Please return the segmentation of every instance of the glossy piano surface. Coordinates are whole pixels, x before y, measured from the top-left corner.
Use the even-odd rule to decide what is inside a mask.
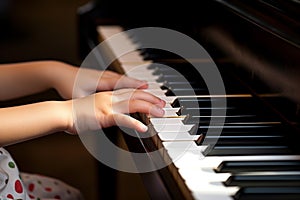
[[[108,2],[93,2],[95,7],[80,11],[80,27],[82,50],[92,48],[104,40],[117,33],[138,27],[149,26],[158,26],[177,30],[192,37],[207,50],[221,73],[226,91],[226,95],[213,96],[208,92],[204,81],[194,73],[191,64],[177,56],[157,49],[141,49],[119,58],[112,68],[129,76],[145,79],[151,83],[149,91],[167,100],[166,115],[163,119],[147,116],[135,115],[149,125],[152,137],[139,140],[124,134],[128,147],[132,151],[152,152],[160,148],[161,154],[160,159],[165,162],[174,161],[167,166],[151,173],[141,174],[151,198],[158,199],[300,199],[300,150],[298,143],[300,136],[299,128],[300,82],[299,16],[298,11],[299,5],[297,1],[264,0],[258,1],[237,1],[217,0],[215,1],[203,1],[200,6],[184,3],[177,4],[173,2],[174,6],[151,4],[137,10],[133,9],[132,4],[141,2],[117,2],[122,7],[116,7]],[[142,46],[142,35],[125,35],[124,41],[118,45]],[[211,115],[215,109],[227,111],[221,135],[218,131],[223,123],[219,116]],[[226,98],[227,107],[211,107],[215,103]],[[109,43],[110,53],[114,53],[119,47]],[[116,16],[109,13],[110,9],[117,11]],[[194,62],[204,62],[196,58]],[[150,155],[149,160],[155,162]],[[174,74],[174,70],[181,75]],[[154,189],[152,183],[157,184]],[[81,54],[86,55],[88,51]]]

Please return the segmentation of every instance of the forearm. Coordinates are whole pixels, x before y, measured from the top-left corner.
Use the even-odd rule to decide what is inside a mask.
[[[53,61],[37,61],[33,62],[28,62],[9,64],[4,64],[0,65],[0,100],[7,100],[16,98],[40,92],[44,91],[51,88],[55,88],[57,84],[57,80],[62,80],[65,73],[67,77],[68,76],[75,76],[76,70],[65,64],[61,62]]]
[[[15,143],[42,136],[59,131],[63,131],[67,130],[69,123],[70,116],[72,107],[70,102],[66,101],[48,101],[46,102],[36,103],[27,105],[0,109],[0,119],[1,123],[0,130],[0,146],[4,146]]]

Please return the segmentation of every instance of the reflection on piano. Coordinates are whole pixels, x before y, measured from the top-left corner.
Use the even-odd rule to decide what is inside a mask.
[[[156,49],[140,49],[120,57],[110,68],[133,77],[150,81],[150,91],[167,101],[165,118],[152,118],[148,116],[135,115],[150,126],[150,130],[156,134],[152,137],[139,140],[124,134],[129,150],[148,152],[163,148],[161,160],[175,159],[173,163],[162,169],[149,173],[141,174],[151,199],[195,199],[199,200],[220,199],[300,199],[300,149],[298,144],[300,137],[299,124],[300,86],[300,2],[291,0],[265,0],[249,1],[209,0],[202,1],[198,7],[192,3],[179,5],[171,2],[174,6],[158,4],[154,1],[148,8],[133,10],[133,2],[114,2],[112,6],[109,2],[94,1],[79,10],[81,45],[81,52],[83,57],[94,47],[102,41],[117,33],[133,28],[147,26],[158,26],[177,30],[195,39],[209,52],[221,73],[226,91],[226,95],[211,95],[200,77],[193,70],[192,64],[172,53]],[[212,109],[226,109],[227,114],[221,135],[205,135],[208,129],[218,129],[219,120],[218,116],[211,116]],[[126,35],[118,45],[140,46],[142,35]],[[205,143],[217,138],[219,140],[205,158],[199,160],[199,152],[205,151]],[[227,108],[219,107],[211,107],[213,101],[221,101],[225,97],[227,102]],[[194,90],[186,89],[186,83],[168,67],[181,73]],[[114,44],[108,44],[109,52],[114,54],[119,47]],[[183,130],[181,135],[175,138],[171,132]],[[199,58],[194,58],[194,62],[204,62]],[[143,65],[136,70],[131,70],[138,65]],[[175,156],[184,151],[179,159]],[[187,143],[190,147],[187,151],[185,148]],[[107,14],[114,11],[113,15]]]

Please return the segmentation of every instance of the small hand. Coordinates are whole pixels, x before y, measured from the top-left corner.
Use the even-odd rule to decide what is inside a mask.
[[[147,92],[143,91],[139,89],[122,89],[114,91],[101,92],[82,98],[76,99],[72,101],[73,106],[73,114],[70,127],[67,132],[74,134],[90,130],[95,130],[112,126],[116,125],[128,127],[136,130],[140,132],[144,132],[147,131],[147,127],[141,122],[126,114],[138,112],[153,115],[151,116],[162,117],[164,114],[164,110],[162,109],[165,105],[165,102],[157,97]]]
[[[60,63],[61,65],[59,69],[59,75],[55,77],[54,85],[57,90],[62,97],[66,99],[76,98],[83,97],[87,96],[96,92],[112,90],[124,88],[133,88],[146,89],[148,86],[147,82],[128,77],[109,70],[103,71],[92,69],[83,68],[79,68],[68,65],[64,63]]]

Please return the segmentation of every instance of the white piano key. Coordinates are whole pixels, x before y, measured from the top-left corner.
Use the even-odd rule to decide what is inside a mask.
[[[181,168],[183,164],[184,165],[189,165],[192,163],[189,161],[194,160],[197,164],[197,161],[204,157],[203,156],[202,152],[204,152],[206,150],[207,146],[199,146],[193,141],[163,141],[162,143],[164,148],[165,148],[173,162],[175,163],[179,160],[181,164]],[[181,162],[182,160],[185,161],[187,160],[188,158],[189,163],[185,162]]]
[[[202,173],[198,175],[200,176],[194,176],[191,178],[187,178],[186,184],[191,191],[192,189],[194,195],[196,199],[213,200],[233,200],[232,196],[238,191],[239,187],[225,187],[222,183],[222,182],[211,180],[208,179],[212,177],[213,177],[211,173]],[[198,178],[203,179],[207,179],[209,180],[205,181],[197,182]],[[184,173],[180,171],[180,173]]]
[[[132,75],[128,76],[139,80],[143,80],[149,82],[155,82],[153,81],[157,80],[158,77],[156,76],[150,76],[144,75],[146,76]],[[157,89],[162,90],[159,88],[154,88],[152,89]]]
[[[168,156],[170,156],[172,160],[180,175],[185,182],[188,188],[192,191],[192,195],[197,199],[232,199],[231,196],[236,193],[239,188],[237,187],[225,187],[222,183],[231,175],[228,173],[215,173],[214,170],[216,168],[224,161],[229,160],[234,161],[251,160],[255,161],[260,160],[280,160],[278,161],[287,160],[300,160],[300,155],[287,155],[257,156],[224,156],[220,157],[214,156],[208,156],[204,157],[201,152],[206,148],[198,150],[203,146],[197,146],[195,142],[183,142],[173,141],[171,142],[163,142],[163,146],[166,150]]]
[[[176,113],[177,111],[173,109],[175,108],[169,107],[164,107],[163,109],[165,112],[163,116],[161,117],[164,118],[175,118],[179,117]],[[150,115],[146,116],[151,119],[152,118],[157,118],[154,116]],[[179,110],[179,109],[180,108],[176,109]]]
[[[119,26],[112,26],[106,25],[108,26],[98,26],[97,31],[97,32],[101,34],[101,35],[104,39],[107,38],[108,38],[113,35],[119,33],[123,31],[123,28]]]
[[[161,87],[163,84],[162,83],[152,82],[148,81],[148,89],[161,89]]]
[[[117,55],[122,55],[122,53],[127,51],[128,50],[133,49],[137,49],[138,47],[133,43],[129,41],[127,37],[126,38],[124,34],[122,35],[118,35],[118,37],[113,37],[107,38],[107,42],[110,46],[113,52]]]
[[[191,130],[191,129],[194,125],[175,124],[153,124],[153,126],[156,132],[160,133],[163,132],[186,132],[190,130]]]
[[[138,77],[140,78],[145,76],[149,77],[153,76],[154,78],[153,71],[149,71],[151,70],[144,72],[139,72],[138,70],[138,72],[131,70],[133,71],[127,71],[126,74],[127,76],[132,77]]]
[[[162,109],[166,112],[165,113],[163,117],[165,118],[170,117],[168,118],[173,117],[178,117],[177,111],[178,112],[180,108],[164,108]]]
[[[124,32],[124,34],[119,34],[119,33],[123,32],[123,30],[119,27],[111,26],[107,28],[103,28],[101,25],[98,29],[98,31],[102,36],[105,40],[106,43],[110,48],[115,56],[117,56],[120,63],[135,62],[144,62],[143,58],[140,54],[136,49],[138,49],[138,45],[132,42]],[[132,51],[125,54],[121,54],[125,49],[132,50]],[[110,38],[116,34],[118,34],[118,37],[114,37],[113,39]]]
[[[148,92],[154,95],[159,97],[160,96],[165,96],[165,94],[167,91],[168,90],[156,89],[144,89],[145,92]]]
[[[178,171],[185,181],[185,182],[189,189],[193,191],[193,196],[194,194],[197,198],[198,199],[229,199],[227,200],[232,199],[231,196],[235,194],[238,191],[239,187],[228,187],[224,186],[222,182],[223,182],[231,175],[228,173],[217,174],[212,170],[200,168],[200,165],[199,168],[194,170],[193,169],[189,170],[185,170],[179,169]]]
[[[153,70],[151,70],[150,71],[149,66],[153,63],[148,61],[144,61],[142,62],[134,62],[122,63],[122,67],[125,71],[126,73],[135,72],[140,72],[140,73],[149,71],[153,72]]]
[[[175,100],[176,99],[178,98],[175,96],[165,96],[160,98],[164,99],[163,100],[170,104],[172,104]]]
[[[169,104],[167,102],[164,108],[174,108]]]
[[[278,161],[287,160],[299,160],[300,156],[289,155],[285,156],[276,155],[272,156],[235,156],[213,157],[205,157],[202,159],[196,159],[200,157],[195,156],[197,155],[191,156],[189,149],[184,155],[177,159],[174,163],[177,168],[180,175],[185,181],[186,184],[193,194],[196,199],[203,199],[207,200],[214,199],[233,199],[230,197],[238,191],[238,187],[225,187],[222,183],[231,175],[228,173],[215,173],[213,169],[214,169],[220,164],[224,161],[229,160],[233,161],[235,160],[239,161],[244,160],[251,160],[255,161],[260,160],[280,160]],[[172,155],[173,153],[168,150],[168,154]],[[193,160],[192,164],[187,165]]]
[[[200,156],[193,154],[195,152],[189,152],[189,150],[188,150],[184,152],[183,156],[176,160],[175,165],[179,168],[187,168],[185,169],[201,166],[201,168],[215,169],[216,168],[224,161],[258,161],[277,160],[279,161],[284,160],[298,160],[300,159],[300,155],[275,155],[247,156],[209,156],[203,157],[201,154]],[[163,143],[165,148],[169,153],[171,155],[173,154],[173,150],[175,153],[180,150],[177,149],[175,150],[169,147]],[[192,159],[194,160],[194,164],[191,166],[186,166],[186,163],[188,163],[192,161]],[[191,160],[191,154],[196,157],[192,158]]]
[[[140,56],[139,52],[135,51],[131,51],[133,52],[130,52],[119,57],[118,58],[118,59],[120,63],[135,62],[143,62],[143,58]],[[117,53],[116,55],[118,55]]]
[[[194,141],[198,139],[199,137],[199,135],[192,135],[187,132],[188,131],[176,132],[169,132],[165,131],[163,132],[159,132],[158,135],[161,140],[165,142],[166,141],[170,141],[168,142],[175,141]]]
[[[183,118],[150,118],[151,125],[152,123],[153,125],[160,124],[182,124],[183,126],[183,121],[182,123]]]

